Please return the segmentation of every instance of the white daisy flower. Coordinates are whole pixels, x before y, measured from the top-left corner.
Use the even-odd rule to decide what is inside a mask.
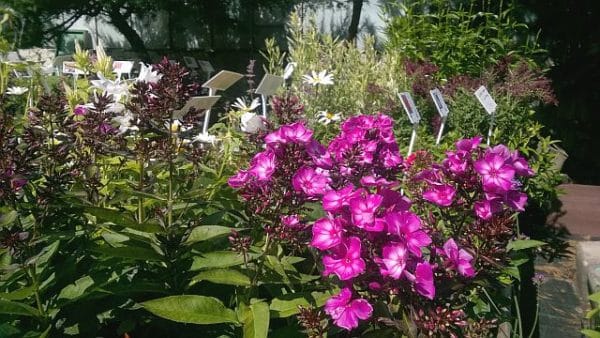
[[[266,128],[262,117],[254,113],[250,112],[245,112],[241,117],[241,121],[240,126],[242,131],[248,133],[254,134],[261,130],[265,130]]]
[[[246,113],[246,112],[250,112],[254,110],[260,106],[259,98],[255,98],[248,106],[244,98],[237,98],[235,103],[231,106],[236,108],[240,111]]]
[[[317,119],[318,117],[318,122],[324,125],[328,125],[330,123],[334,121],[340,121],[341,119],[341,113],[335,113],[327,111],[319,111],[316,115]]]
[[[314,71],[311,72],[311,75],[303,75],[304,84],[305,83],[313,86],[322,85],[332,85],[334,84],[333,79],[333,74],[328,74],[326,70],[324,70],[318,73],[318,74]]]
[[[28,90],[29,89],[25,87],[13,86],[14,87],[9,87],[6,92],[6,94],[11,95],[21,95],[27,92]]]
[[[167,122],[165,122],[165,127],[171,131],[173,133],[184,132],[191,129],[192,127],[184,125],[180,120],[176,119],[171,123]]]

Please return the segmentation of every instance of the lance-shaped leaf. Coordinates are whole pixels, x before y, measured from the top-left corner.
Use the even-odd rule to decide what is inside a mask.
[[[156,299],[140,303],[145,309],[157,316],[174,321],[183,323],[198,324],[239,323],[236,315],[234,311],[225,307],[221,301],[215,298],[196,295],[180,295]]]

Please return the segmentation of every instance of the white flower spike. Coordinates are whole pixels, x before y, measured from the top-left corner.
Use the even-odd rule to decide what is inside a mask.
[[[8,88],[6,94],[11,95],[21,95],[27,92],[28,90],[28,88],[24,87],[14,86]]]
[[[333,74],[328,74],[326,70],[324,70],[318,73],[318,74],[314,71],[311,72],[311,75],[303,75],[304,84],[305,83],[313,86],[322,85],[332,85],[334,84],[333,79]]]
[[[145,63],[140,62],[140,72],[138,78],[135,80],[138,82],[156,83],[162,78],[162,74],[158,74],[158,72],[152,70],[152,66],[144,64]]]
[[[289,62],[286,66],[283,73],[282,77],[286,80],[291,77],[291,76],[293,73],[297,64],[296,62]]]

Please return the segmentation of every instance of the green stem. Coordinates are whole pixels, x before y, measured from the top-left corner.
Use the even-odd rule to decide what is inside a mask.
[[[517,321],[519,336],[521,337],[523,336],[522,321],[519,304],[516,294],[513,297],[517,317]]]
[[[168,228],[170,229],[173,223],[173,216],[172,218],[173,210],[173,177],[174,173],[173,154],[173,133],[172,129],[173,121],[173,115],[171,112],[171,116],[169,122],[169,145],[170,149],[168,161],[169,163],[169,171],[168,194]]]
[[[140,157],[139,162],[139,176],[138,189],[141,193],[142,192],[144,183],[143,181],[144,169],[144,162],[142,158],[143,157]],[[143,203],[144,201],[142,196],[140,195],[138,198],[138,220],[139,224],[143,223],[144,217]]]
[[[539,304],[536,304],[536,310],[533,325],[530,332],[528,336],[528,338],[532,338],[535,332],[535,328],[536,328],[539,316]]]
[[[34,294],[37,307],[37,308],[39,312],[43,317],[45,323],[47,320],[47,315],[42,305],[41,299],[39,291],[39,284],[37,278],[36,272],[35,271],[35,267],[31,266],[33,267],[28,268],[28,272],[30,276],[32,285],[34,288]]]

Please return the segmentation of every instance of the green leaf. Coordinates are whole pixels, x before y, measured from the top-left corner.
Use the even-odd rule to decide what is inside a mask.
[[[600,292],[596,292],[588,296],[588,299],[596,303],[600,304]]]
[[[16,219],[18,215],[17,211],[13,210],[1,215],[0,218],[0,228],[8,226],[12,224]]]
[[[518,251],[516,250],[521,250],[538,247],[545,245],[546,245],[546,243],[541,241],[536,240],[532,240],[528,239],[530,240],[518,240],[509,242],[507,246],[507,251],[513,250]]]
[[[232,228],[216,225],[202,225],[194,228],[191,232],[185,243],[189,245],[197,242],[204,241],[211,239],[231,233]]]
[[[37,317],[41,316],[38,310],[28,305],[16,302],[9,301],[5,300],[0,300],[0,314],[7,314],[27,316]]]
[[[196,295],[180,295],[161,298],[148,301],[141,303],[144,308],[155,315],[163,318],[182,323],[201,324],[234,323],[239,323],[236,315],[234,311],[225,307],[221,301],[215,298]]]
[[[8,300],[20,300],[25,299],[34,294],[35,290],[36,289],[32,286],[28,286],[8,293],[0,293],[0,298],[2,298]]]
[[[139,223],[129,215],[127,211],[122,211],[111,209],[96,207],[87,206],[85,209],[86,212],[94,216],[101,221],[112,223],[119,226],[132,228],[140,231],[153,233],[161,231],[161,227],[155,223]]]
[[[231,269],[214,269],[210,270],[202,271],[192,278],[191,284],[194,284],[200,281],[207,281],[218,284],[223,284],[241,286],[247,286],[251,285],[251,281],[249,277],[243,273],[239,271]]]
[[[590,338],[600,338],[600,332],[595,330],[588,329],[585,329],[581,330],[581,333]]]
[[[107,256],[114,257],[128,258],[137,260],[160,261],[162,260],[162,256],[152,249],[132,246],[117,247],[101,246],[89,247],[90,251],[102,254]]]
[[[193,262],[190,271],[194,271],[202,269],[217,268],[224,268],[244,264],[244,257],[242,254],[230,251],[216,251],[214,252],[202,253],[201,256],[197,256],[193,257]],[[248,261],[258,257],[258,254],[252,253],[247,253]]]
[[[75,284],[70,284],[63,288],[58,295],[58,299],[65,299],[70,300],[81,297],[85,292],[88,288],[94,285],[94,280],[89,276],[85,276],[73,282]]]
[[[285,318],[299,313],[299,306],[307,307],[312,306],[318,307],[323,305],[333,294],[331,291],[323,292],[316,292],[316,291],[309,294],[307,293],[290,294],[277,298],[273,299],[270,305],[270,309],[272,317],[277,318]]]
[[[266,302],[262,301],[258,301],[253,303],[246,309],[243,324],[244,324],[243,331],[243,338],[268,338],[270,317],[269,306]]]

